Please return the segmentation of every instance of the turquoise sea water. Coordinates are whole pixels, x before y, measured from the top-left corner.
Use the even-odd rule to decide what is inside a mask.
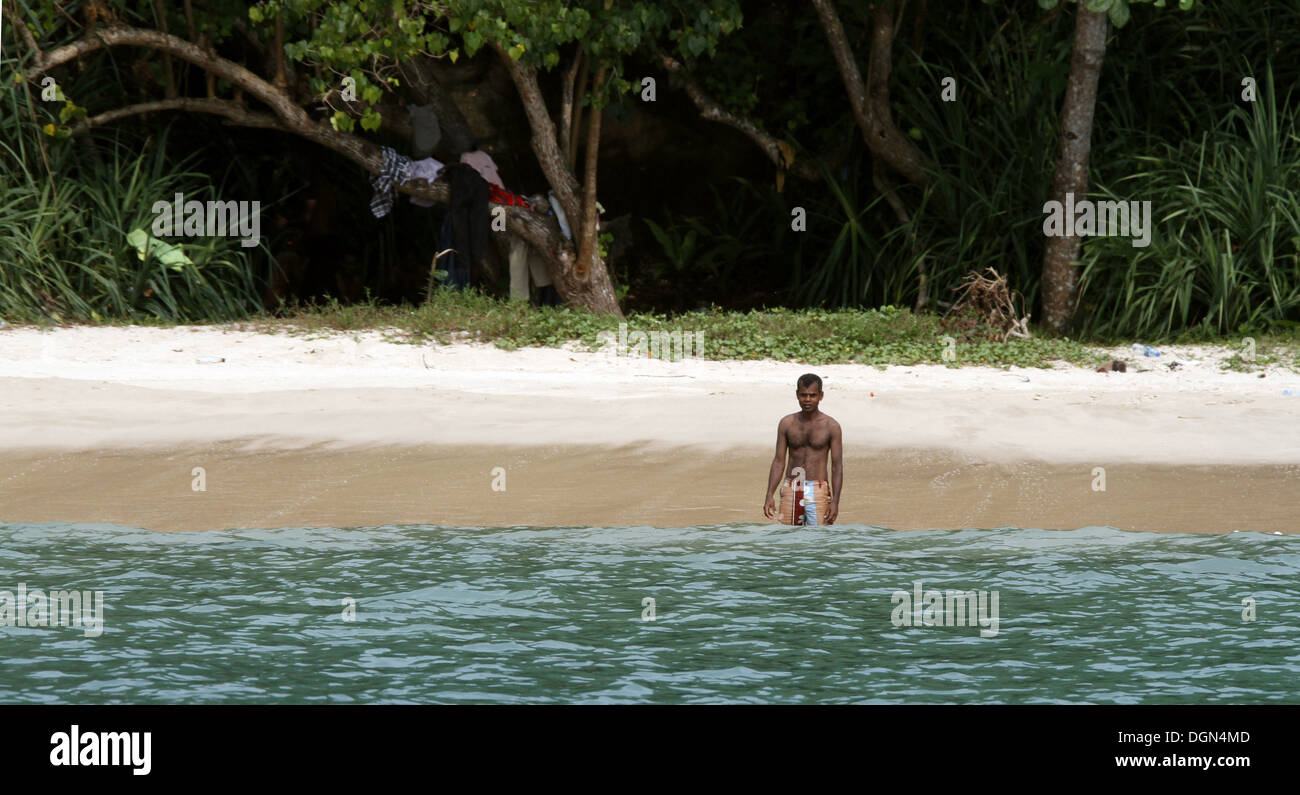
[[[828,529],[749,525],[684,528],[455,528],[410,525],[352,529],[287,529],[168,534],[110,525],[0,524],[0,591],[70,589],[103,591],[103,634],[87,638],[83,627],[0,626],[0,703],[297,703],[446,702],[1047,703],[1300,703],[1300,537],[1250,533],[1217,536],[1135,533],[1106,528],[1054,531],[1012,529],[904,532],[849,525]],[[895,591],[913,592],[916,580],[926,589],[986,591],[986,619],[998,592],[997,635],[981,638],[981,626],[894,626]],[[1255,621],[1242,620],[1246,597],[1255,600]],[[346,620],[343,599],[355,599],[356,620]]]

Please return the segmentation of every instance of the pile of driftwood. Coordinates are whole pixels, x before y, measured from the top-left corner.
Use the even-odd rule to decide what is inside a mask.
[[[957,298],[942,319],[943,327],[955,336],[959,335],[967,339],[982,338],[1004,342],[1013,337],[1028,339],[1031,335],[1028,329],[1029,315],[1016,310],[1017,301],[1023,311],[1024,299],[1018,292],[1009,289],[1006,277],[990,267],[983,273],[972,271],[956,286]]]

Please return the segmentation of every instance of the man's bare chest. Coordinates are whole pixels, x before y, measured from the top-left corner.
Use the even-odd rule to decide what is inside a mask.
[[[786,433],[786,440],[788,447],[799,448],[807,447],[815,449],[824,449],[830,445],[831,434],[828,425],[820,423],[810,423],[802,425],[796,422],[791,424]]]

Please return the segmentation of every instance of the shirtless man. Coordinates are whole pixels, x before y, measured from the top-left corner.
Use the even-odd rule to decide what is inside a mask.
[[[785,524],[830,525],[837,519],[843,477],[841,427],[833,418],[819,411],[819,404],[823,396],[821,378],[811,373],[800,377],[797,382],[796,396],[802,411],[783,417],[779,423],[775,456],[771,465],[764,506],[764,514],[770,520],[777,516],[773,493],[780,480],[781,484],[780,521]],[[828,451],[833,469],[833,488],[829,492],[826,477]],[[789,453],[789,469],[786,468],[787,449]]]

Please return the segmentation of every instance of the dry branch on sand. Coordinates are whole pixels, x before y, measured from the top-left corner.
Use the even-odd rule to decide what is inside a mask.
[[[998,273],[994,268],[988,266],[983,273],[971,271],[955,289],[959,296],[943,318],[943,326],[949,331],[959,334],[968,339],[979,337],[1005,342],[1012,337],[1028,339],[1031,335],[1028,329],[1029,314],[1016,311],[1017,301],[1023,310],[1024,299],[1018,292],[1009,289],[1006,276]]]

